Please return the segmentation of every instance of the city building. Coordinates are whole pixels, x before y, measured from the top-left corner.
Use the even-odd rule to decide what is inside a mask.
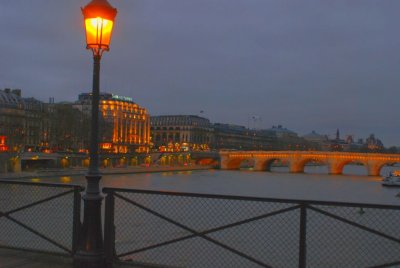
[[[21,90],[17,89],[12,90],[7,88],[0,91],[0,135],[2,138],[2,144],[3,142],[2,151],[18,152],[21,150],[24,144],[25,132],[25,105],[23,100],[21,97]]]
[[[149,151],[150,141],[150,116],[145,108],[141,107],[130,98],[108,93],[100,93],[100,97],[99,110],[101,115],[100,122],[100,151],[107,153],[122,153],[145,152]],[[78,109],[87,115],[91,114],[91,109],[92,93],[83,93],[79,95],[78,101],[74,103],[74,107]]]
[[[164,151],[206,151],[210,150],[210,144],[212,143],[213,133],[213,127],[208,119],[194,115],[164,115],[160,116],[151,116],[151,131],[153,146],[155,150]]]
[[[313,130],[312,132],[304,135],[303,138],[308,141],[322,144],[328,141],[328,137],[325,135],[320,134]]]
[[[1,151],[16,152],[20,152],[28,150],[34,147],[41,146],[45,139],[43,135],[45,133],[44,129],[48,126],[43,118],[46,113],[46,108],[43,103],[33,98],[22,98],[22,94],[20,89],[11,89],[7,88],[0,91],[0,134],[2,145],[0,148]]]
[[[279,126],[272,126],[272,128],[266,130],[274,133],[277,138],[297,138],[298,136],[298,134],[297,133],[293,131],[283,127],[282,125],[277,125]]]
[[[24,140],[24,151],[35,150],[44,150],[48,147],[47,136],[48,130],[49,132],[50,123],[47,119],[47,115],[50,114],[47,110],[47,106],[42,102],[33,98],[23,98],[24,104],[25,117]]]
[[[243,126],[230,124],[215,123],[213,124],[214,130],[214,142],[212,146],[213,149],[222,150],[226,149],[247,150],[270,150],[274,149],[274,145],[277,139],[275,133],[265,130],[251,130]]]
[[[264,130],[251,130],[243,126],[231,124],[216,123],[212,124],[208,119],[194,115],[165,115],[161,116],[151,116],[151,126],[152,140],[155,150],[172,152],[181,151],[201,151],[229,149],[244,150],[269,150],[273,148],[276,137],[274,133]]]
[[[86,114],[74,107],[74,103],[66,102],[55,103],[52,99],[48,104],[46,104],[48,113],[45,117],[45,122],[48,121],[48,127],[44,134],[46,141],[43,145],[48,147],[51,152],[75,152],[84,153],[88,152],[90,131],[90,116]]]
[[[320,134],[313,130],[312,132],[304,135],[303,138],[311,144],[311,149],[314,150],[323,150],[325,151],[330,149],[330,144],[328,136]]]
[[[354,135],[347,135],[341,139],[339,129],[331,139],[314,131],[301,137],[294,132],[280,125],[267,129],[250,129],[240,125],[217,123],[213,124],[206,118],[194,115],[167,115],[150,117],[146,109],[138,105],[130,98],[108,93],[100,93],[100,129],[99,133],[101,153],[117,154],[149,152],[150,148],[159,152],[175,152],[221,150],[316,150],[370,152],[381,152],[385,149],[381,141],[372,134],[366,139],[355,139]],[[91,93],[81,93],[77,102],[63,102],[55,103],[52,97],[47,104],[33,98],[23,98],[20,89],[5,89],[0,91],[0,152],[7,152],[16,154],[22,152],[48,152],[87,153],[89,148],[91,113]]]
[[[339,128],[337,129],[335,134],[332,138],[328,138],[328,135],[323,135],[319,134],[314,131],[310,133],[303,136],[303,138],[312,144],[312,150],[329,151],[334,151],[357,152],[382,152],[384,149],[383,143],[372,134],[364,141],[362,138],[356,139],[354,135],[345,135],[344,138],[341,137]]]
[[[376,138],[374,134],[370,134],[370,135],[366,140],[366,147],[371,151],[379,151],[383,149],[384,147],[383,143],[382,142],[380,139]]]
[[[274,145],[275,150],[313,150],[317,149],[314,142],[309,141],[302,137],[298,137],[300,136],[295,132],[286,128],[281,125],[276,125],[278,126],[272,126],[272,128],[266,130],[273,133],[277,138],[276,142]]]

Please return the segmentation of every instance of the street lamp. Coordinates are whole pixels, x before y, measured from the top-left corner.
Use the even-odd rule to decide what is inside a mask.
[[[103,52],[109,50],[113,26],[117,11],[105,0],[93,0],[82,9],[86,33],[86,37],[87,49],[92,50],[93,56],[93,78],[92,99],[91,124],[90,159],[88,172],[86,176],[87,184],[86,191],[83,196],[84,206],[84,217],[80,235],[78,249],[74,257],[74,268],[105,268],[106,266],[102,232],[101,213],[101,204],[103,198],[100,193],[99,183],[101,176],[99,169],[99,157],[98,153],[99,141],[99,124],[100,66],[100,62]]]

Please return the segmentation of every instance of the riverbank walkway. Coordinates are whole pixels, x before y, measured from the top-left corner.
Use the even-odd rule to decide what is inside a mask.
[[[38,253],[30,252],[19,250],[14,250],[10,249],[0,248],[0,268],[73,268],[72,258],[64,256],[44,253]],[[112,266],[115,268],[145,268],[142,266],[133,265],[125,264],[119,264],[117,263]]]

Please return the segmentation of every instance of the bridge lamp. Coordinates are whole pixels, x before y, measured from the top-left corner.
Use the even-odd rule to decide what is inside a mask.
[[[99,170],[99,118],[100,72],[100,61],[104,51],[109,51],[114,21],[118,11],[108,3],[107,0],[93,0],[82,9],[86,34],[86,48],[92,50],[93,56],[93,76],[92,99],[90,149],[89,152],[90,159],[88,172],[86,176],[87,184],[86,191],[82,198],[84,202],[84,214],[82,226],[80,231],[79,244],[78,249],[74,256],[74,268],[87,268],[91,267],[102,268],[106,267],[105,253],[103,243],[101,215],[101,206],[103,197],[101,196],[99,184],[101,177]]]

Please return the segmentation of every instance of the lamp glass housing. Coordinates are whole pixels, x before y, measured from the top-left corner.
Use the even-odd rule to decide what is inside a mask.
[[[86,37],[87,48],[94,50],[104,50],[108,51],[111,40],[112,31],[113,27],[113,21],[105,19],[100,17],[90,18],[85,19]]]
[[[117,10],[110,5],[107,0],[92,0],[89,4],[82,8],[82,12],[84,17],[84,24],[86,32],[86,39],[87,49],[91,49],[95,55],[101,56],[103,51],[108,51],[110,45],[113,27],[115,18],[117,14]]]

